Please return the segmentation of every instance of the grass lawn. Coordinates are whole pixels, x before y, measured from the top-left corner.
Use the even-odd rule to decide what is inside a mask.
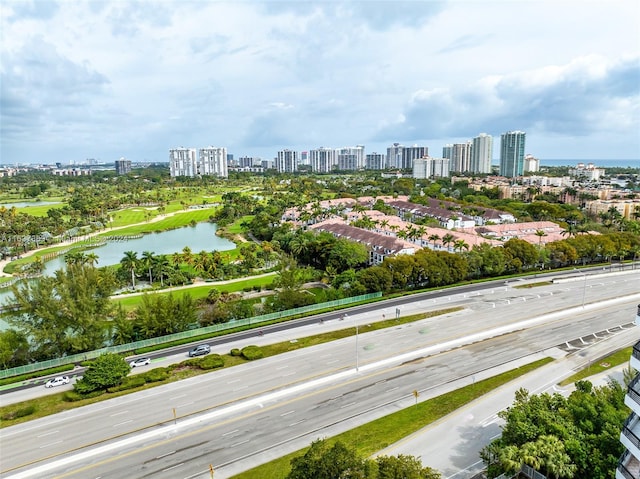
[[[474,384],[442,395],[383,417],[328,439],[330,445],[339,441],[355,448],[361,457],[367,457],[404,438],[502,385],[552,361],[550,357],[535,362],[478,382]],[[285,479],[290,470],[290,461],[295,457],[303,455],[308,447],[240,474],[233,476],[233,479],[252,479],[258,477],[274,479]]]
[[[564,386],[600,373],[612,368],[628,362],[634,348],[632,346],[618,351],[595,362],[591,363],[585,368],[569,377],[563,380],[558,384]]]
[[[40,206],[38,202],[34,202],[32,206],[21,208],[17,208],[18,213],[25,213],[35,217],[42,217],[47,216],[47,211],[51,209],[58,209],[64,207],[66,203],[61,203],[53,205],[41,205]]]
[[[189,210],[183,212],[179,212],[172,216],[167,217],[155,222],[146,222],[144,211],[135,211],[119,212],[118,216],[124,216],[113,222],[113,226],[117,226],[117,221],[120,221],[125,224],[130,224],[140,222],[145,222],[139,225],[133,225],[129,227],[103,233],[99,236],[122,235],[131,235],[159,231],[163,231],[183,227],[188,225],[193,221],[198,222],[207,221],[214,212],[216,208],[213,207],[205,209]]]
[[[256,278],[244,278],[225,284],[220,284],[213,282],[190,288],[186,288],[173,291],[157,291],[152,294],[166,295],[171,294],[175,296],[180,296],[185,293],[188,294],[195,300],[206,297],[211,289],[216,289],[222,292],[238,292],[242,291],[246,288],[252,288],[256,286],[264,287],[273,282],[273,278],[276,274],[275,272],[271,275],[266,277]],[[142,295],[120,298],[117,296],[112,297],[112,301],[117,304],[121,304],[125,310],[131,310],[137,307],[142,302]]]

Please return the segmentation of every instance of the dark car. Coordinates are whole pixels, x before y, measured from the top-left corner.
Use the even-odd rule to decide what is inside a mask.
[[[210,346],[207,344],[203,345],[200,345],[193,348],[188,352],[188,356],[191,357],[209,354],[210,352]]]

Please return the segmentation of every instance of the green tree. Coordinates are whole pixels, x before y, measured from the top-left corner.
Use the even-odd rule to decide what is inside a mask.
[[[84,394],[98,390],[105,390],[110,387],[116,386],[122,383],[123,379],[130,373],[130,367],[126,362],[123,357],[113,353],[106,353],[93,360],[87,368],[81,380],[77,381],[74,385],[74,389],[79,393]]]
[[[149,251],[144,251],[142,254],[141,261],[142,265],[147,269],[150,284],[154,283],[153,282],[153,278],[152,269],[154,265],[156,260],[153,252]]]
[[[421,461],[414,456],[404,455],[396,456],[380,456],[376,457],[375,462],[377,469],[376,479],[441,479],[440,473],[433,469],[428,467],[423,467]]]
[[[364,473],[364,461],[358,457],[354,449],[348,447],[339,441],[332,446],[325,440],[317,440],[312,443],[310,447],[304,455],[296,457],[291,460],[291,470],[286,479],[335,479],[351,477],[363,477]]]
[[[328,266],[334,267],[337,272],[340,272],[364,266],[367,262],[369,258],[369,252],[366,246],[360,243],[342,238],[338,238],[331,250],[328,261]]]
[[[132,288],[136,289],[135,288],[135,276],[138,263],[137,253],[133,251],[126,251],[123,258],[121,259],[120,263],[124,270],[130,274]]]
[[[0,364],[4,370],[5,369],[26,364],[29,360],[30,351],[29,344],[27,337],[23,332],[11,329],[3,331],[0,331]]]

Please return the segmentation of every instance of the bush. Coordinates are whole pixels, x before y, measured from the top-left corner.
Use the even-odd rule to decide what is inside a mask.
[[[211,354],[204,357],[200,364],[200,368],[204,370],[209,370],[224,367],[224,359],[218,354]]]
[[[31,415],[36,411],[36,405],[30,405],[10,411],[4,414],[1,418],[3,420],[11,420]]]
[[[264,357],[264,353],[262,349],[258,346],[254,345],[250,345],[243,348],[241,351],[243,357],[248,360],[253,360],[260,359]]]
[[[195,358],[191,358],[184,361],[180,363],[181,366],[192,367],[200,368],[200,364],[203,359],[203,357],[199,357]]]
[[[64,393],[62,399],[66,402],[73,402],[91,398],[98,397],[106,392],[103,390],[95,390],[91,392],[85,394],[81,394],[74,390],[72,391],[68,391]],[[74,383],[78,385],[78,382]]]
[[[262,287],[259,285],[254,285],[253,288],[253,290],[258,292],[262,290]]]
[[[233,356],[241,356],[242,354],[239,348],[233,348],[232,350],[231,348],[230,355]]]
[[[108,388],[107,391],[111,393],[122,391],[135,388],[140,387],[146,384],[146,381],[142,374],[138,375],[132,376],[126,378],[121,384]]]
[[[144,373],[139,375],[139,376],[143,377],[146,383],[150,383],[162,381],[166,380],[169,376],[169,371],[165,368],[156,368]]]

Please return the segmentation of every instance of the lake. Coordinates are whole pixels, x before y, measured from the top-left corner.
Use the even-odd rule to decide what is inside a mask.
[[[61,202],[36,201],[28,202],[24,201],[23,202],[5,203],[0,203],[0,207],[4,207],[8,209],[12,207],[21,208],[40,206],[44,206],[60,204]]]

